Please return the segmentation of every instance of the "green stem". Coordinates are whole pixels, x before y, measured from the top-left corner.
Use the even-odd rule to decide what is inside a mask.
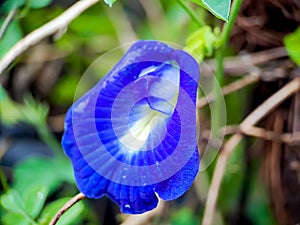
[[[193,21],[200,27],[204,26],[206,25],[204,21],[203,21],[199,18],[198,17],[192,9],[190,8],[186,2],[183,1],[185,0],[177,0],[177,1],[182,8],[188,13]]]
[[[212,116],[211,127],[212,133],[214,137],[218,137],[219,132],[219,128],[221,128],[222,124],[222,122],[220,118],[224,111],[222,108],[221,100],[222,101],[221,97],[220,88],[223,84],[223,62],[224,56],[222,51],[218,50],[216,52],[216,64],[217,62],[216,69],[215,77],[216,79],[213,88],[213,92],[215,97],[216,96],[212,106],[212,113],[211,111]]]
[[[242,3],[242,0],[237,0],[233,1],[232,7],[228,23],[226,23],[222,31],[221,37],[223,41],[223,45],[221,45],[225,48],[227,47],[229,40],[232,29],[237,17],[239,11]]]
[[[223,63],[225,55],[224,54],[228,45],[230,36],[232,29],[237,17],[240,7],[242,3],[242,0],[235,0],[233,3],[229,19],[228,23],[225,24],[221,34],[221,38],[222,44],[216,53],[217,66],[216,71],[216,75],[217,79],[219,82],[222,81],[224,75],[223,74]],[[220,85],[222,84],[221,82]]]
[[[216,100],[213,105],[212,116],[212,131],[214,135],[217,135],[217,133],[220,127],[221,123],[220,119],[220,114],[223,113],[223,109],[221,108],[220,97],[220,93],[218,93],[216,85],[222,86],[223,85],[224,75],[224,67],[223,69],[224,63],[225,53],[228,46],[230,36],[233,26],[235,22],[240,8],[242,3],[242,0],[235,0],[233,3],[228,23],[224,25],[224,27],[221,34],[221,38],[222,44],[219,49],[216,50],[216,61],[217,61],[215,77],[218,82],[219,83],[215,84],[214,91],[214,95],[216,96]]]

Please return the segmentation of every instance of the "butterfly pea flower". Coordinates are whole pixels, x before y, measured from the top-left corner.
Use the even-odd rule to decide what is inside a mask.
[[[120,60],[103,79],[71,106],[66,115],[65,122],[65,130],[62,141],[62,145],[66,154],[72,162],[77,185],[80,191],[88,198],[100,198],[106,195],[118,205],[123,213],[138,214],[148,211],[156,207],[158,203],[158,197],[164,200],[173,200],[183,195],[191,186],[199,168],[199,159],[196,135],[196,98],[199,75],[198,64],[189,54],[182,50],[177,50],[159,41],[136,41]]]

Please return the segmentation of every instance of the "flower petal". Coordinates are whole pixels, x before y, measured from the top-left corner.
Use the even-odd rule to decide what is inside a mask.
[[[110,72],[93,88],[75,103],[68,111],[65,121],[65,131],[62,142],[65,152],[72,161],[76,180],[79,190],[89,198],[98,198],[106,194],[120,206],[122,211],[126,213],[141,213],[154,208],[157,204],[157,198],[154,193],[154,189],[162,199],[169,200],[179,197],[190,187],[197,173],[199,165],[199,159],[196,144],[196,112],[195,108],[197,88],[197,81],[199,77],[198,65],[194,59],[183,51],[173,49],[162,43],[155,41],[139,41],[134,44]]]
[[[118,184],[111,182],[109,186],[107,191],[107,195],[115,202],[120,206],[121,212],[125,213],[134,214],[139,214],[153,209],[157,206],[158,202],[158,200],[155,194],[154,195],[153,187],[151,186],[145,186],[141,187],[124,185]]]
[[[187,190],[189,190],[198,172],[199,166],[199,156],[197,148],[193,156],[185,166],[178,172],[170,178],[164,181],[154,185],[154,189],[160,198],[167,201],[176,199],[183,195]]]

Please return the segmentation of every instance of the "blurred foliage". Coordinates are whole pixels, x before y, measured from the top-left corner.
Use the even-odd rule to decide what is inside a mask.
[[[39,126],[46,121],[48,113],[48,108],[46,105],[37,103],[33,98],[33,97],[29,95],[25,96],[24,100],[24,104],[20,104],[15,102],[10,99],[5,91],[1,85],[0,86],[0,103],[1,113],[0,115],[1,121],[7,124],[14,124],[20,122],[25,122],[37,127]]]

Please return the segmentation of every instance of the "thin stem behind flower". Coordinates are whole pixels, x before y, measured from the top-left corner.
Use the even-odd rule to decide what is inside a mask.
[[[85,198],[85,195],[82,193],[80,193],[76,195],[70,200],[60,209],[59,210],[49,224],[49,225],[53,225],[57,224],[58,221],[62,215],[78,202]]]

